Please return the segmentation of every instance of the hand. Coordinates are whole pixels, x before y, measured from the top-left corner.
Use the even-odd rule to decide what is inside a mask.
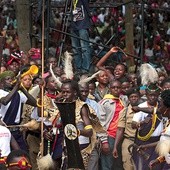
[[[45,139],[51,141],[53,140],[53,136],[51,132],[49,130],[49,132],[46,130],[44,130],[43,134]]]
[[[104,154],[108,155],[110,152],[110,148],[108,143],[102,143],[101,149],[103,154]]]
[[[113,151],[113,156],[114,158],[118,158],[118,155],[117,148],[114,148]]]
[[[137,150],[138,151],[142,150],[146,150],[147,149],[147,145],[140,145]]]
[[[133,106],[132,109],[134,112],[139,112],[140,111],[140,107],[136,106]]]
[[[112,47],[110,50],[111,52],[116,53],[119,49],[119,47],[115,46],[116,47]]]

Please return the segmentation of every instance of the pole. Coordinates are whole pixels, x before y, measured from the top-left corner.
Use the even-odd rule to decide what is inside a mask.
[[[42,156],[43,156],[44,150],[44,139],[43,132],[44,126],[43,122],[44,112],[44,85],[42,85],[41,90],[41,140],[40,151]],[[45,28],[44,21],[45,16],[44,18],[45,6],[45,0],[43,0],[43,4],[41,5],[43,5],[42,10],[42,61],[41,59],[42,65],[42,78],[43,80],[44,70],[44,26]]]
[[[142,0],[141,3],[141,14],[142,18],[141,27],[141,47],[140,51],[141,65],[143,63],[144,49],[144,1]]]

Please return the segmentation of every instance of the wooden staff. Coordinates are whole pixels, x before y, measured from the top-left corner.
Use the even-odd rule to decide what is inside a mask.
[[[5,37],[1,36],[0,37],[0,67],[1,67],[2,60],[2,56],[3,48],[5,40]],[[0,73],[1,73],[1,69],[0,68]]]
[[[44,111],[44,85],[42,85],[41,90],[41,143],[40,148],[41,156],[43,156],[44,152],[44,137],[43,133],[44,127],[43,121]],[[43,4],[41,5],[43,5],[42,10],[42,61],[41,59],[42,65],[42,79],[44,82],[44,77],[43,79],[44,73],[44,29],[45,31],[44,26],[45,28],[44,20],[45,16],[44,18],[45,6],[45,0],[43,0]]]

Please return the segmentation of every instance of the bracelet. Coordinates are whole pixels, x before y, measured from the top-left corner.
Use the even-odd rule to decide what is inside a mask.
[[[39,104],[40,98],[38,98],[37,101],[37,103],[36,103],[38,107],[42,107],[43,106]]]
[[[83,128],[86,130],[92,129],[92,125],[88,125]]]

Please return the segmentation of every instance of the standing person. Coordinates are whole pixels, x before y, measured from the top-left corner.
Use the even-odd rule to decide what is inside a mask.
[[[71,28],[71,32],[73,36],[80,37],[81,39],[73,37],[71,37],[71,40],[73,48],[74,55],[75,67],[76,71],[89,72],[91,60],[91,50],[89,40],[89,30],[91,23],[90,25],[89,10],[89,1],[87,0],[73,0],[73,8],[72,15]],[[84,39],[86,41],[83,41]],[[83,40],[81,40],[82,38]]]
[[[95,100],[91,99],[88,97],[89,93],[89,85],[86,83],[79,85],[80,93],[80,99],[86,103],[89,107],[91,115],[92,118],[93,116],[93,121],[95,120],[95,126],[93,126],[93,140],[90,141],[94,143],[91,145],[95,145],[92,148],[88,164],[88,170],[98,170],[99,168],[99,163],[100,151],[99,140],[103,141],[103,140],[107,139],[107,135],[103,128],[98,120],[102,114],[103,112],[100,105]],[[97,120],[98,123],[96,123]]]
[[[134,113],[132,109],[132,106],[138,105],[140,97],[140,94],[138,90],[136,89],[130,89],[127,93],[128,98],[130,103],[124,110],[122,110],[119,116],[118,124],[118,128],[116,134],[115,142],[114,144],[113,155],[115,158],[119,157],[117,150],[119,143],[120,145],[121,140],[123,140],[122,147],[122,156],[123,166],[125,170],[134,170],[134,165],[132,164],[130,152],[129,154],[128,150],[128,146],[134,143],[136,130],[134,129],[132,129],[131,124]]]
[[[0,82],[1,86],[0,93],[0,113],[2,116],[2,120],[8,125],[18,125],[21,123],[22,107],[23,107],[22,104],[25,103],[30,104],[28,105],[36,106],[36,101],[24,88],[20,86],[20,81],[18,81],[14,87],[13,87],[12,83],[14,75],[14,73],[10,71],[7,71],[0,74]],[[11,127],[10,130],[12,134],[22,149],[26,149],[27,148],[21,132],[18,127]],[[18,90],[21,90],[21,92],[18,92]]]
[[[137,136],[136,134],[135,140],[135,144],[139,146],[148,144],[159,141],[160,136],[163,129],[163,124],[162,117],[161,113],[156,113],[156,111],[158,107],[158,99],[160,92],[160,90],[157,85],[153,84],[151,84],[147,86],[146,93],[147,101],[143,103],[142,103],[138,106],[142,108],[146,107],[150,108],[154,108],[154,110],[152,114],[149,114],[143,111],[141,111],[137,108],[139,107],[133,107],[133,110],[136,112],[133,117],[132,123],[132,127],[138,129]],[[149,166],[149,162],[153,159],[156,159],[158,155],[157,155],[155,151],[155,147],[154,146],[147,149],[146,154],[147,152],[150,156],[148,160],[144,159],[134,148],[133,155],[135,166],[136,168],[140,170],[145,170],[149,169],[148,164]],[[158,166],[155,168],[159,170],[162,167]]]
[[[117,127],[119,115],[120,111],[124,108],[124,104],[122,103],[121,96],[121,83],[117,80],[113,80],[115,81],[110,82],[109,87],[110,85],[110,93],[112,94],[105,95],[104,99],[99,102],[99,104],[101,104],[104,114],[103,115],[102,114],[100,119],[101,123],[107,132],[108,136],[107,140],[102,141],[101,146],[101,156],[100,158],[101,170],[122,170],[123,168],[121,158],[121,156],[117,158],[114,158],[112,153],[116,136]],[[120,155],[122,154],[120,153],[119,153]]]
[[[71,80],[66,80],[63,84],[62,83],[61,90],[63,97],[63,98],[66,103],[74,102],[74,101],[76,102],[75,111],[75,122],[78,134],[78,141],[80,148],[83,161],[86,170],[88,163],[88,156],[86,156],[87,151],[86,150],[90,144],[91,143],[90,138],[92,137],[93,133],[91,122],[88,115],[90,114],[89,108],[87,104],[84,102],[78,99],[79,93],[79,88],[77,82]],[[72,148],[75,150],[77,149]],[[62,114],[62,113],[63,112],[59,113]],[[67,135],[66,136],[67,138]]]

